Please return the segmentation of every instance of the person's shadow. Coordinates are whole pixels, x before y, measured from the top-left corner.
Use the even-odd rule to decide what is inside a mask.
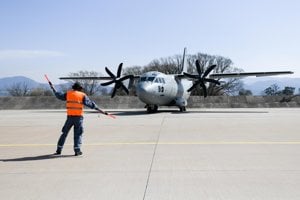
[[[54,159],[61,158],[72,157],[75,155],[57,155],[51,154],[48,154],[44,155],[34,156],[28,157],[24,157],[8,159],[0,159],[0,161],[5,162],[15,162],[30,161],[34,161],[43,160]]]

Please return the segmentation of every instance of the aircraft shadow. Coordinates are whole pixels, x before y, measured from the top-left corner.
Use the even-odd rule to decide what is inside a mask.
[[[126,116],[145,115],[153,115],[161,113],[181,114],[196,113],[200,113],[198,114],[205,113],[210,113],[215,114],[219,113],[222,114],[226,113],[231,114],[251,114],[251,113],[255,114],[270,113],[267,111],[251,111],[241,110],[237,111],[231,110],[226,111],[222,110],[215,110],[211,111],[203,110],[204,111],[198,110],[193,110],[182,112],[178,110],[167,110],[161,109],[154,113],[147,113],[147,112],[142,110],[136,111],[129,111],[131,110],[125,111],[119,111],[121,112],[116,111],[110,112],[113,114],[117,116]]]
[[[104,110],[114,115],[119,116],[127,116],[146,115],[153,115],[161,113],[181,114],[192,113],[224,113],[232,113],[230,114],[238,113],[236,114],[242,113],[246,113],[244,114],[250,113],[248,114],[255,113],[270,113],[267,111],[257,111],[237,110],[230,110],[226,111],[222,110],[211,110],[213,111],[207,110],[188,110],[184,112],[178,111],[180,110],[164,109],[159,109],[157,112],[153,113],[147,113],[147,111],[145,110],[128,110],[120,111],[114,110],[112,111],[108,110]],[[85,110],[85,113],[88,114],[102,114],[97,111],[89,110]],[[48,111],[40,111],[38,112],[57,113],[63,113],[66,111],[50,111],[46,110]]]
[[[221,111],[216,110],[210,111],[205,110],[207,111],[202,110],[204,111],[188,111],[184,113],[216,113],[225,114],[223,113],[227,114],[225,113],[232,114],[236,114],[234,113],[239,114],[246,114],[250,113],[248,114],[255,113],[253,114],[257,113],[255,114],[260,113],[270,113],[267,111],[241,111],[243,110],[237,111],[230,110],[226,111],[222,110],[223,111],[219,110]]]
[[[34,156],[28,157],[24,157],[8,159],[0,159],[0,161],[5,162],[14,162],[31,161],[36,161],[43,160],[54,159],[61,158],[72,157],[75,155],[59,155],[47,154],[45,155]]]
[[[146,115],[148,114],[145,110],[142,110],[138,111],[118,111],[110,112],[114,115],[119,116],[133,116],[142,115]]]
[[[145,115],[153,115],[161,113],[178,113],[182,114],[184,113],[176,110],[165,110],[161,109],[156,112],[154,113],[147,113],[147,111],[145,110],[132,111],[128,110],[124,111],[116,111],[110,112],[114,115],[119,116],[128,116]]]

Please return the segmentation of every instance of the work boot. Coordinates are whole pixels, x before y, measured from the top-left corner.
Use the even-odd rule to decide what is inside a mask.
[[[59,150],[58,150],[52,155],[61,155],[61,151]]]
[[[80,151],[76,151],[75,154],[75,156],[81,156],[83,153]]]

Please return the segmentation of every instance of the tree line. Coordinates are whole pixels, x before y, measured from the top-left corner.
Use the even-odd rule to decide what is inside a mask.
[[[218,66],[214,69],[213,73],[243,72],[243,69],[235,67],[231,59],[220,56],[199,53],[192,55],[186,55],[186,64],[187,72],[191,74],[196,74],[197,72],[195,64],[195,61],[198,60],[202,71],[205,71],[211,65],[215,64]],[[158,71],[167,74],[179,74],[182,70],[182,55],[176,55],[174,56],[152,60],[148,65],[142,66],[133,66],[124,68],[123,75],[140,75],[146,72],[153,71]],[[209,96],[228,95],[234,95],[247,96],[252,95],[252,91],[243,88],[243,82],[238,78],[228,78],[226,79],[217,79],[223,84],[219,85],[208,83],[207,92]],[[46,96],[53,95],[51,89],[39,88],[30,89],[25,83],[17,83],[6,89],[10,96]],[[88,95],[107,94],[109,93],[108,88],[100,86],[100,80],[78,80],[82,85],[85,91]],[[295,92],[295,88],[287,86],[282,90],[275,84],[274,84],[262,91],[262,95],[272,96],[275,95],[293,95]],[[102,76],[102,74],[94,71],[81,71],[77,72],[73,72],[69,73],[69,77],[85,77]],[[199,87],[193,90],[191,95],[203,95],[202,87]],[[135,95],[134,86],[129,94]],[[61,89],[65,91],[69,88],[63,86]],[[124,95],[121,91],[117,95]]]
[[[28,84],[25,82],[17,82],[6,88],[6,92],[11,96],[50,96],[52,95],[52,91],[50,89],[46,89],[41,87],[34,88],[30,88]]]

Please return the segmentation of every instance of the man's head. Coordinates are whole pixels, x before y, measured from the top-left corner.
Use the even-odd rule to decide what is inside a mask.
[[[75,82],[72,87],[73,90],[81,91],[83,88],[79,82]]]

